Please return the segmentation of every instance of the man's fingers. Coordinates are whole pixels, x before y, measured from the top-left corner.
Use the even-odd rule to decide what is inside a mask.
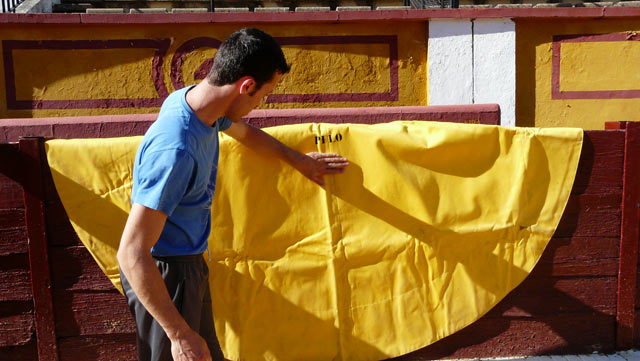
[[[311,152],[306,154],[312,157],[341,157],[340,154],[334,153],[325,153],[315,152]]]
[[[326,163],[327,166],[333,168],[343,168],[349,165],[349,163],[347,162],[329,162],[331,163]]]
[[[340,155],[335,153],[326,153],[313,152],[305,154],[316,162],[307,163],[308,167],[300,171],[314,182],[321,186],[325,185],[323,177],[325,175],[343,173],[349,164],[348,160]]]
[[[307,153],[307,155],[314,159],[319,160],[329,160],[342,161],[346,161],[347,159],[339,154],[333,153],[326,153],[310,152],[312,153]]]
[[[342,157],[329,157],[320,159],[317,160],[322,162],[327,166],[335,168],[341,168],[345,167],[349,165],[349,163],[347,159]]]
[[[348,162],[346,158],[339,156],[332,156],[328,157],[322,157],[317,160],[319,160],[327,162]]]

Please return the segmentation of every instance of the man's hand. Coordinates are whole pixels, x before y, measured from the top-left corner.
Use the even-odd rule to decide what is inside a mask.
[[[334,153],[323,153],[314,152],[310,153],[307,153],[305,157],[300,161],[296,163],[295,167],[304,175],[308,178],[321,186],[324,186],[323,176],[331,174],[343,173],[345,169],[349,164],[346,158]]]
[[[171,338],[171,352],[174,361],[212,361],[210,351],[204,339],[194,331],[189,329],[182,334],[175,338]]]
[[[167,216],[163,212],[134,203],[125,226],[117,255],[121,271],[124,273],[139,300],[164,329],[171,342],[171,350],[174,360],[187,361],[211,361],[211,355],[206,343],[196,332],[191,329],[172,302],[166,286],[150,252],[152,246],[157,242],[166,221]]]
[[[261,154],[276,157],[290,164],[308,178],[321,186],[324,186],[323,175],[342,173],[349,164],[347,160],[338,154],[311,152],[313,153],[302,154],[286,146],[271,136],[260,129],[241,121],[235,122],[224,132],[251,149]]]

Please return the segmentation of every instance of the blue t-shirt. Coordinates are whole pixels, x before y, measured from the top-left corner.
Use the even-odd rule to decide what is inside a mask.
[[[207,239],[210,233],[211,217],[211,206],[215,189],[219,148],[218,131],[226,130],[232,123],[227,117],[220,117],[211,127],[201,121],[187,103],[185,98],[186,94],[192,87],[186,87],[171,94],[162,105],[158,118],[147,131],[136,153],[133,175],[132,202],[161,211],[167,215],[166,223],[157,243],[152,247],[151,254],[155,256],[168,256],[187,255],[203,253],[207,248]]]

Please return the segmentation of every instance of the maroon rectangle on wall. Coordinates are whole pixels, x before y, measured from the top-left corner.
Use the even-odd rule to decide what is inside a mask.
[[[562,44],[569,43],[603,42],[622,41],[639,41],[640,37],[634,33],[611,33],[609,34],[588,34],[566,35],[559,35],[553,36],[552,51],[552,99],[613,99],[640,98],[640,89],[620,90],[600,90],[578,91],[560,91],[560,71]]]
[[[7,108],[14,110],[46,109],[123,108],[160,107],[169,93],[164,77],[163,63],[172,39],[115,39],[113,40],[2,40]],[[16,84],[21,80],[16,78],[14,66],[13,51],[26,49],[63,50],[96,49],[151,49],[155,51],[152,61],[151,77],[158,97],[146,98],[123,98],[47,100],[17,99]],[[388,52],[390,79],[390,90],[386,92],[362,93],[355,92],[349,93],[269,94],[265,103],[339,102],[388,101],[395,101],[399,100],[398,55],[398,43],[396,35],[364,35],[362,36],[321,36],[299,37],[281,37],[275,38],[282,46],[340,44],[380,44],[388,46]],[[208,37],[199,37],[188,40],[177,49],[171,60],[170,76],[174,89],[179,89],[185,86],[181,73],[181,67],[187,54],[202,47],[218,48],[222,41]],[[209,59],[200,67],[196,79],[203,79],[209,71],[213,59]]]
[[[121,39],[117,40],[2,40],[7,109],[68,109],[91,108],[115,108],[138,107],[159,107],[168,94],[164,81],[162,69],[163,59],[171,43],[171,39]],[[13,50],[24,49],[76,50],[81,49],[123,49],[140,49],[149,48],[155,50],[152,68],[152,77],[158,96],[154,98],[108,99],[48,100],[17,100],[15,72],[13,58]]]

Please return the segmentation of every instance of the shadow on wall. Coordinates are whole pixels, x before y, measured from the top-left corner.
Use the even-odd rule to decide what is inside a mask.
[[[517,126],[528,127],[535,127],[536,107],[536,48],[543,42],[538,42],[531,44],[525,42],[527,35],[520,31],[516,31],[516,123]]]

